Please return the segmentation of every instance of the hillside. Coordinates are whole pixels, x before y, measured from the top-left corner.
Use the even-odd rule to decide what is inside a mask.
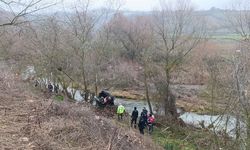
[[[202,10],[194,11],[194,15],[197,16],[199,16],[207,22],[207,31],[210,36],[217,35],[233,34],[232,33],[232,31],[230,31],[230,27],[226,13],[236,14],[239,12],[235,11],[232,11],[215,8],[211,8],[210,10]],[[153,12],[149,12],[133,11],[126,11],[122,13],[126,14],[125,15],[130,17],[131,18],[138,16],[148,16],[152,15]]]
[[[123,126],[115,121],[95,114],[95,110],[86,104],[79,104],[67,102],[57,102],[53,99],[47,98],[43,95],[35,94],[28,90],[27,85],[21,82],[18,76],[13,75],[10,71],[6,71],[5,67],[5,71],[1,71],[0,76],[0,99],[1,103],[0,107],[1,111],[0,116],[0,149],[42,149],[46,150],[65,149],[105,149],[109,150],[114,149],[134,149],[132,150],[141,149],[162,149],[155,146],[151,139],[139,135],[138,132]]]

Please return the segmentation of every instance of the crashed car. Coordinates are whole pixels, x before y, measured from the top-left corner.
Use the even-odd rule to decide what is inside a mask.
[[[104,91],[101,91],[98,95],[98,97],[95,97],[95,99],[97,106],[102,107],[108,106],[106,105],[113,106],[114,104],[114,96],[112,96],[109,92],[102,90]]]

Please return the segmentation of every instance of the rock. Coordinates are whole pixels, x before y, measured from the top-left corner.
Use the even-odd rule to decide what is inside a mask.
[[[36,121],[35,120],[35,116],[29,116],[29,120],[32,122]]]
[[[95,116],[96,121],[97,120],[100,120],[100,116]]]
[[[33,103],[35,101],[31,99],[30,99],[26,101],[30,102],[28,103]]]
[[[28,142],[29,140],[29,138],[25,137],[21,138],[20,137],[20,141],[24,142]]]
[[[28,147],[32,149],[34,149],[36,147],[33,142],[32,142],[28,144]]]

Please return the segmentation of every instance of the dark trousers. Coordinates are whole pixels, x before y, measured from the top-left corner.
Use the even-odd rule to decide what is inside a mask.
[[[118,120],[122,120],[123,118],[123,114],[118,114]]]
[[[139,127],[139,130],[141,134],[144,134],[144,128]]]
[[[131,121],[131,127],[133,127],[133,123],[135,128],[136,128],[137,118],[132,118]]]
[[[149,124],[148,125],[148,131],[150,135],[153,131],[153,124],[151,123]]]

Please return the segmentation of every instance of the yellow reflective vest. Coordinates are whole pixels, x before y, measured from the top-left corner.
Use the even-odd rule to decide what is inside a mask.
[[[121,105],[119,105],[117,109],[117,114],[123,114],[125,111],[125,107]]]

